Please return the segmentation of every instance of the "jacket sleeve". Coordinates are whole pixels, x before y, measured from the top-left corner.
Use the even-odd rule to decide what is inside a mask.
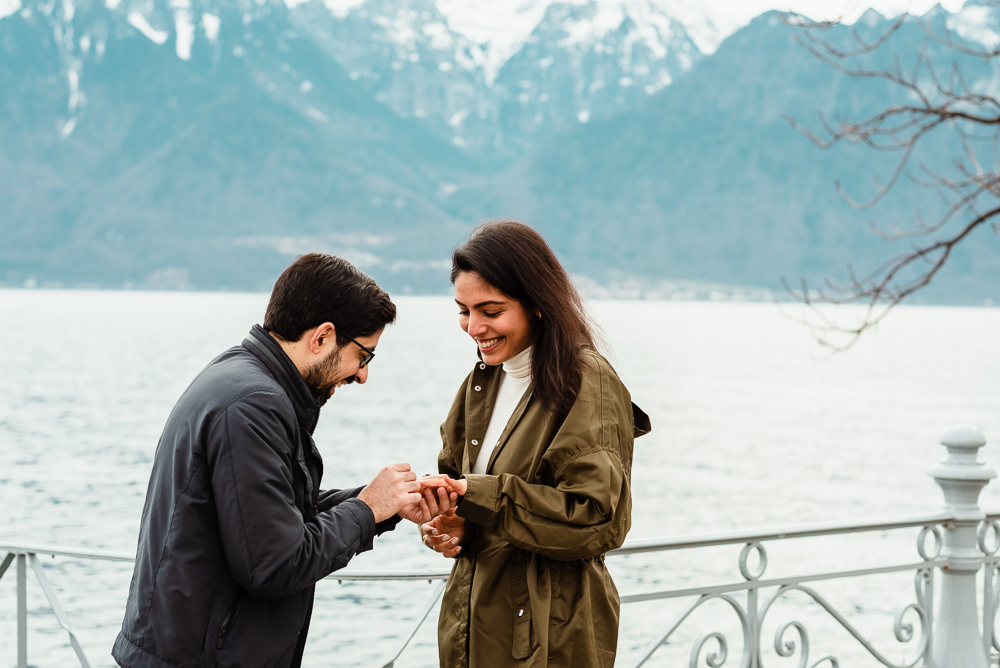
[[[511,474],[466,476],[469,488],[456,509],[459,515],[498,533],[506,541],[516,546],[554,559],[569,560],[598,556],[621,545],[630,526],[631,501],[629,479],[633,439],[631,403],[626,391],[609,366],[594,368],[585,376],[579,396],[546,450],[544,465],[553,484],[531,483]]]
[[[229,406],[215,424],[211,438],[212,488],[216,503],[222,544],[233,576],[251,595],[263,598],[275,598],[289,595],[313,584],[330,573],[345,566],[354,555],[371,548],[376,529],[374,516],[367,504],[353,497],[343,499],[306,523],[296,505],[292,469],[294,458],[290,444],[296,433],[289,417],[291,406],[283,407],[284,397],[270,392],[260,391],[245,396]]]
[[[320,490],[317,507],[320,512],[327,511],[346,500],[356,498],[365,487],[357,487],[357,488],[341,490]],[[401,521],[400,517],[397,515],[376,524],[376,534],[380,535],[387,531],[394,529],[397,524]]]
[[[364,488],[363,486],[354,489],[334,490],[321,490],[319,494],[319,498],[317,506],[319,511],[326,511],[342,502],[352,498],[356,498]]]

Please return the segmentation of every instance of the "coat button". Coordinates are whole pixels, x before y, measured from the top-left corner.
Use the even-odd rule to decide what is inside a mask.
[[[518,612],[518,617],[522,617],[524,613],[524,610],[522,609],[521,608]]]
[[[476,392],[481,391],[481,386],[475,386],[474,389]]]
[[[478,440],[474,439],[470,443],[474,446],[478,446],[479,443]]]
[[[486,368],[486,365],[483,363],[482,362],[479,366],[480,369],[482,370]]]

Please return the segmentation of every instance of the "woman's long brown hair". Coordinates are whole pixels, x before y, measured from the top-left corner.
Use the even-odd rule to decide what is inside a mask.
[[[505,295],[518,301],[534,324],[532,363],[532,381],[535,395],[547,409],[559,413],[567,411],[578,396],[581,381],[583,347],[595,348],[593,329],[580,297],[554,253],[541,235],[529,226],[510,220],[491,220],[474,229],[466,242],[453,252],[451,278],[452,284],[461,272],[474,272]]]

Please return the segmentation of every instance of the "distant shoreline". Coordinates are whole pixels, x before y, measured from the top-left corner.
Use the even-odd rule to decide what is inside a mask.
[[[584,299],[598,301],[712,302],[725,303],[778,303],[794,305],[798,302],[786,293],[761,286],[747,286],[702,282],[631,279],[601,283],[591,279],[574,276],[574,281]],[[195,286],[167,287],[136,284],[112,285],[89,283],[39,282],[31,283],[27,280],[22,284],[0,281],[0,291],[41,292],[73,291],[86,292],[186,293],[268,295],[269,288],[253,289],[218,286],[199,287]],[[1000,306],[991,299],[973,300],[918,298],[903,303],[902,306],[925,306],[991,308]],[[450,287],[440,291],[414,290],[404,288],[389,291],[393,297],[451,297]]]

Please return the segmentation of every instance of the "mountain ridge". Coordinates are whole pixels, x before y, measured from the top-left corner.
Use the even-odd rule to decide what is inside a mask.
[[[33,281],[81,285],[264,289],[293,255],[312,249],[342,254],[395,290],[444,292],[450,251],[475,223],[492,216],[524,218],[545,233],[570,269],[588,281],[752,285],[779,293],[781,279],[843,277],[846,262],[879,263],[890,250],[870,232],[870,219],[907,219],[916,203],[934,208],[930,193],[906,190],[875,213],[856,213],[836,194],[835,180],[862,191],[885,162],[850,147],[821,152],[784,119],[787,114],[808,124],[818,110],[853,114],[892,102],[892,91],[848,79],[804,53],[775,12],[760,16],[705,57],[679,22],[665,22],[657,38],[677,38],[668,49],[635,40],[640,24],[624,19],[595,42],[573,27],[594,19],[594,3],[550,4],[533,35],[490,84],[455,66],[455,44],[441,35],[431,0],[369,1],[366,17],[349,11],[339,18],[315,0],[290,8],[280,1],[190,0],[179,28],[175,16],[180,1],[121,0],[113,9],[98,1],[29,0],[0,25],[0,213],[0,281],[11,286]],[[967,247],[933,299],[1000,301],[995,243],[985,236]],[[416,38],[402,51],[379,26],[402,10]],[[904,53],[920,42],[914,25],[897,36]],[[997,74],[972,67],[975,85],[996,86]],[[889,21],[874,14],[855,29],[876,32]],[[149,28],[135,28],[140,6]],[[993,13],[976,25],[1000,26]],[[847,40],[849,31],[836,28],[831,36]]]

